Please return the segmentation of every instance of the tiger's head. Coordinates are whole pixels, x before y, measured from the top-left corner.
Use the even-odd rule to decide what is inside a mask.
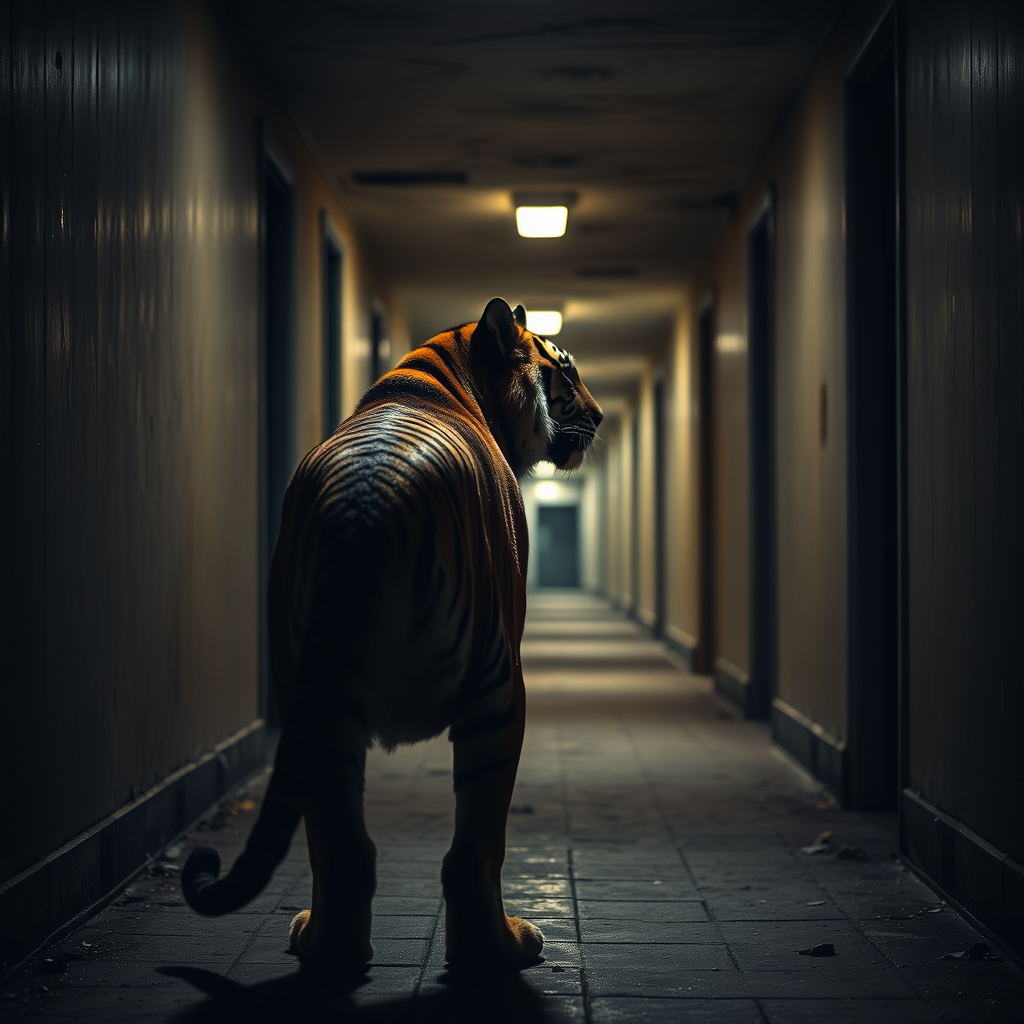
[[[549,461],[560,469],[571,470],[579,467],[603,417],[602,411],[581,380],[572,355],[548,340],[526,330],[526,310],[519,304],[513,311],[503,299],[495,298],[489,302],[473,332],[471,349],[492,382],[491,393],[497,397],[501,427],[511,452],[509,462],[518,477],[540,462]]]

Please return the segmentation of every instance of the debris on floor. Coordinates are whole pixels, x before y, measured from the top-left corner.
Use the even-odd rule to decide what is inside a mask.
[[[987,943],[976,942],[971,945],[969,949],[945,953],[938,959],[943,960],[956,960],[961,959],[969,961],[1003,961],[1003,957],[993,952],[992,948]]]
[[[833,943],[821,943],[805,949],[798,950],[797,954],[813,957],[831,957],[837,954]]]
[[[834,854],[838,859],[847,860],[870,860],[870,854],[861,847],[845,844],[836,844],[833,840],[833,833],[829,831],[822,831],[811,845],[800,847],[801,852],[809,855],[824,854]]]

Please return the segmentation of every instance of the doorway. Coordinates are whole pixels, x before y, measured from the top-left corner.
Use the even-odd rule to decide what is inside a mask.
[[[342,397],[342,340],[343,248],[340,238],[332,226],[326,212],[321,210],[322,296],[322,400],[323,440],[329,438],[341,421]]]
[[[371,350],[370,381],[371,385],[377,381],[386,369],[390,355],[390,342],[388,336],[387,318],[383,309],[375,299],[371,306]]]
[[[641,506],[640,501],[640,416],[638,408],[632,415],[631,422],[630,443],[631,447],[630,458],[630,605],[629,612],[635,618],[639,618],[640,600],[640,562],[641,558],[640,527]]]
[[[767,718],[776,689],[777,584],[776,573],[774,290],[775,216],[774,190],[770,187],[750,223],[747,238],[748,300],[748,355],[750,431],[751,647],[750,676],[746,698],[746,715],[756,718]]]
[[[579,522],[578,505],[539,505],[537,509],[538,519],[538,586],[550,588],[579,588]]]
[[[848,757],[843,803],[855,810],[895,810],[899,791],[899,472],[899,441],[898,218],[897,71],[894,16],[891,12],[877,30],[847,76],[845,91],[846,140],[847,299],[849,596],[849,660]]]
[[[665,404],[664,396],[665,384],[664,372],[660,371],[654,376],[652,398],[654,456],[655,538],[654,555],[655,585],[655,611],[654,634],[659,637],[663,635],[666,618],[666,561],[665,486],[666,480],[664,414]]]
[[[713,395],[714,321],[714,296],[709,292],[698,315],[697,338],[699,437],[698,441],[699,537],[699,630],[695,669],[700,672],[709,673],[713,672],[715,655],[714,634],[714,542],[715,538],[714,523],[713,429],[714,415]]]
[[[260,151],[260,384],[259,395],[260,423],[260,630],[260,704],[268,726],[276,725],[276,715],[270,695],[269,644],[267,633],[267,591],[271,558],[280,524],[282,502],[295,459],[294,360],[296,212],[295,207],[295,174],[272,135],[263,127]]]

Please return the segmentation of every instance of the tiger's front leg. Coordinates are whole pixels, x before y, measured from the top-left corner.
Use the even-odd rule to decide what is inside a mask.
[[[446,955],[450,966],[521,966],[537,960],[543,946],[543,933],[522,918],[505,916],[501,890],[501,871],[505,854],[506,824],[522,746],[525,722],[525,691],[520,670],[511,681],[512,699],[503,710],[495,711],[453,725],[454,775],[456,798],[456,826],[452,845],[442,864],[442,883],[446,906]]]

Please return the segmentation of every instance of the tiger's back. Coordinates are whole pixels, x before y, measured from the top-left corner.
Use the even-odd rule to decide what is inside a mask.
[[[520,489],[496,443],[453,405],[442,387],[430,395],[422,385],[408,395],[400,377],[386,383],[386,396],[369,402],[301,462],[286,493],[281,530],[271,569],[270,614],[275,700],[286,706],[297,692],[300,655],[313,641],[325,660],[318,671],[364,704],[369,734],[387,748],[436,736],[451,724],[476,690],[495,686],[517,653],[525,614],[527,531]]]

